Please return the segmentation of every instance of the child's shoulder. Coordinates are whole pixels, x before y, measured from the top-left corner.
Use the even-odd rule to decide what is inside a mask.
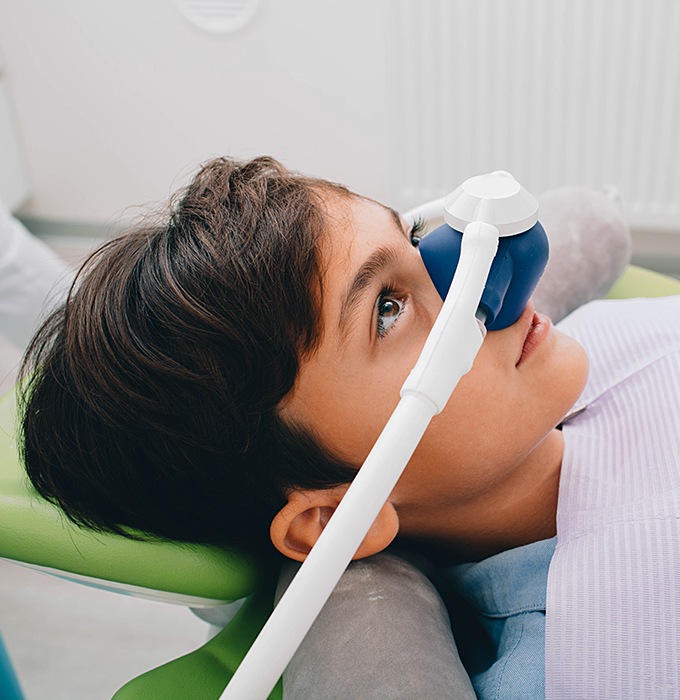
[[[666,297],[650,298],[640,298],[592,301],[576,310],[556,325],[558,329],[570,335],[586,346],[599,344],[612,345],[624,345],[636,342],[639,338],[666,337],[672,342],[680,342],[680,295]]]

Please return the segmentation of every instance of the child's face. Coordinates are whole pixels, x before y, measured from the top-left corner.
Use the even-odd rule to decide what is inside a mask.
[[[371,201],[354,198],[349,201],[329,201],[329,226],[322,253],[325,267],[322,313],[323,334],[317,351],[302,364],[296,385],[282,407],[283,418],[296,421],[310,429],[333,454],[359,468],[398,402],[400,388],[417,359],[442,304],[416,249],[411,245],[409,227],[389,210]],[[461,379],[443,412],[434,418],[390,499],[396,506],[435,509],[490,496],[518,470],[528,455],[549,435],[578,398],[586,379],[587,363],[582,347],[550,326],[544,327],[541,342],[523,357],[523,347],[534,317],[532,304],[512,327],[488,333],[471,371]]]

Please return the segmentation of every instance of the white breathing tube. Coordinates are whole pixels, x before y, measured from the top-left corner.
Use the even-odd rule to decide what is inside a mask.
[[[477,310],[498,245],[499,236],[525,231],[529,220],[536,221],[537,203],[506,173],[492,173],[467,181],[447,199],[446,222],[460,221],[459,214],[472,215],[464,229],[460,258],[451,287],[416,364],[402,387],[400,401],[335,512],[221,696],[219,700],[266,700],[333,590],[395,486],[433,417],[443,409],[460,378],[470,370],[485,335],[483,323],[476,319]],[[435,213],[441,216],[441,199],[410,211],[407,216],[429,218]],[[501,212],[508,199],[515,199],[514,224]]]

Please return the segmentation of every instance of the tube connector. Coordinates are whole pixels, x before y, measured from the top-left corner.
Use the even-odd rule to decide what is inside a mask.
[[[457,231],[464,231],[469,222],[478,221],[494,225],[501,237],[517,234],[532,228],[538,219],[538,201],[506,171],[495,171],[491,173],[470,178],[444,199],[444,218],[447,224]]]

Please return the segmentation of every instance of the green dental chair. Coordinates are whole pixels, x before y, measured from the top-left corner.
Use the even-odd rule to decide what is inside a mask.
[[[197,608],[210,608],[247,598],[228,626],[201,648],[134,681],[116,694],[115,698],[218,698],[272,610],[276,580],[247,556],[217,547],[169,542],[132,541],[121,537],[91,533],[75,527],[55,508],[34,494],[23,472],[18,455],[15,434],[15,392],[11,391],[0,400],[0,557],[61,578],[115,592]],[[281,696],[281,683],[269,697],[278,700]]]
[[[216,547],[183,545],[173,542],[145,542],[131,541],[115,535],[94,534],[78,529],[33,493],[23,474],[16,449],[15,394],[11,392],[0,401],[0,557],[71,580],[118,592],[178,603],[193,607],[209,607],[247,598],[230,623],[216,636],[199,649],[131,680],[115,696],[115,700],[148,700],[178,698],[197,700],[218,698],[271,611],[276,577],[267,573],[246,556]],[[609,293],[608,298],[650,297],[680,294],[680,282],[631,265]],[[269,698],[282,698],[281,681]]]

